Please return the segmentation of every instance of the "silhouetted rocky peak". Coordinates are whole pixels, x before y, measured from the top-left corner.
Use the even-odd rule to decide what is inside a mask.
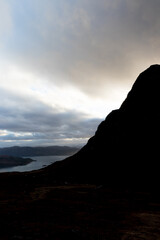
[[[151,112],[157,108],[158,108],[160,100],[160,94],[159,96],[160,90],[160,65],[153,65],[148,68],[148,69],[141,73],[133,85],[133,86],[126,99],[122,105],[122,111],[126,108],[131,111],[132,110],[138,111],[142,112],[146,110],[149,112],[151,111]]]
[[[141,138],[142,142],[145,143],[151,144],[151,140],[150,137],[156,137],[156,133],[159,129],[160,113],[160,97],[159,92],[160,92],[159,88],[160,82],[160,65],[153,65],[139,75],[127,97],[121,106],[119,110],[115,110],[108,115],[104,123],[102,123],[103,127],[102,132],[108,134],[105,130],[106,127],[110,129],[110,132],[112,127],[112,131],[111,136],[116,135],[122,142],[126,140],[132,142],[134,141],[134,146],[139,142],[139,138]]]

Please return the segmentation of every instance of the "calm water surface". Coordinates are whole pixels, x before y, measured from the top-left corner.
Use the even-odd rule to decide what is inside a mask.
[[[28,171],[37,170],[49,165],[57,161],[60,161],[64,159],[69,156],[37,156],[39,157],[35,156],[37,157],[30,157],[32,160],[36,160],[28,164],[23,166],[19,166],[6,168],[2,168],[0,169],[0,173],[5,172],[24,172]]]

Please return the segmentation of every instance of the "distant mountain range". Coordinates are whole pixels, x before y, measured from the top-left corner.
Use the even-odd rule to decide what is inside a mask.
[[[4,155],[20,157],[24,157],[41,156],[53,156],[51,155],[60,156],[67,156],[72,155],[78,151],[79,149],[76,147],[60,146],[56,146],[38,147],[25,147],[13,146],[15,147],[0,148],[0,155]]]

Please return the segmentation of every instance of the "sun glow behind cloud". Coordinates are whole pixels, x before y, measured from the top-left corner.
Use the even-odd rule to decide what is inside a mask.
[[[70,84],[62,86],[57,86],[53,84],[46,78],[41,77],[37,76],[32,73],[27,72],[12,65],[8,64],[4,65],[3,63],[3,68],[0,69],[1,81],[0,88],[22,97],[24,96],[30,98],[36,99],[41,102],[51,107],[56,108],[60,112],[73,110],[78,111],[82,111],[91,117],[98,117],[102,118],[105,117],[107,112],[116,107],[118,107],[121,101],[124,97],[128,90],[123,88],[116,89],[113,88],[107,96],[108,102],[104,103],[104,95],[102,100],[98,95],[95,99],[91,96],[89,96],[81,91]],[[3,101],[8,99],[4,97]]]
[[[41,145],[60,144],[58,145],[67,144],[84,144],[90,136],[91,137],[94,133],[98,125],[105,117],[107,112],[109,113],[119,103],[116,92],[115,94],[115,103],[113,100],[113,92],[112,95],[112,99],[106,105],[99,97],[95,100],[74,87],[66,85],[64,89],[49,82],[47,79],[41,78],[31,73],[22,70],[13,65],[3,63],[3,67],[0,72],[1,76],[1,88],[0,86],[1,100],[0,106],[1,114],[1,127],[0,138],[1,146],[20,145]]]

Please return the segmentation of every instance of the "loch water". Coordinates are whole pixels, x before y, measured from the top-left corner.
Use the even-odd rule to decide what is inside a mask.
[[[45,167],[48,166],[57,161],[59,161],[63,160],[69,156],[36,156],[34,157],[28,157],[31,158],[33,160],[35,160],[30,163],[22,166],[7,167],[5,168],[0,168],[0,173],[7,172],[25,172],[35,170],[37,170]]]

